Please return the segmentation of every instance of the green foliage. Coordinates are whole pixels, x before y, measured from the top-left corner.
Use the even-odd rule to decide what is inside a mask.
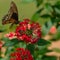
[[[53,9],[49,3],[46,3],[45,5],[45,9],[46,9],[48,13],[50,13],[54,10]]]
[[[57,60],[57,57],[55,56],[44,56],[43,55],[42,60]]]
[[[4,46],[11,47],[9,46],[14,46],[16,44],[20,42],[16,39],[9,40],[8,38],[3,38],[2,40],[6,41],[5,42]]]
[[[40,12],[42,12],[43,8],[39,9],[32,17],[31,20],[36,22],[36,20],[38,20],[40,16]]]
[[[45,23],[42,27],[42,33],[44,36],[48,34],[50,29],[53,25],[51,21],[49,21]]]
[[[38,11],[40,12],[35,11],[37,12],[32,16],[33,20],[35,20],[35,21],[39,19],[40,18],[44,18],[45,19],[50,18],[50,19],[52,22],[53,23],[57,22],[56,23],[57,25],[59,21],[60,23],[60,1],[58,1],[54,4],[51,3],[46,1],[47,2],[43,3],[42,4],[43,0],[42,1],[42,3],[41,1],[41,0],[37,0],[37,6],[39,6],[40,4],[41,3],[41,6],[41,7],[39,7]],[[41,8],[42,7],[42,10],[40,10]]]
[[[39,39],[41,40],[38,40],[37,44],[40,46],[44,46],[50,44],[50,41],[47,41],[43,39]]]
[[[21,48],[26,48],[26,45],[28,45],[24,42],[20,41],[16,46],[16,48],[20,47]]]
[[[34,44],[28,44],[26,48],[33,54],[35,49],[35,48]]]
[[[36,0],[37,4],[37,8],[38,7],[43,3],[43,0]]]

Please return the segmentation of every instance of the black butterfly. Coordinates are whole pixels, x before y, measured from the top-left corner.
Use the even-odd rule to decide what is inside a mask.
[[[12,1],[11,4],[10,8],[7,14],[3,17],[2,22],[3,25],[11,23],[11,27],[13,24],[18,24],[19,23],[18,18],[18,12],[16,4]]]

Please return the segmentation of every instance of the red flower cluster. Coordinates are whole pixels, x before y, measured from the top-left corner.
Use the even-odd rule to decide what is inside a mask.
[[[17,26],[16,31],[16,35],[19,41],[20,40],[24,40],[26,42],[33,43],[37,42],[40,37],[41,39],[41,28],[38,23],[30,22],[30,20],[28,19],[24,19],[24,21],[19,23],[19,26]]]
[[[33,60],[33,58],[31,54],[30,55],[30,51],[22,48],[17,48],[15,52],[11,53],[11,57],[10,60]]]

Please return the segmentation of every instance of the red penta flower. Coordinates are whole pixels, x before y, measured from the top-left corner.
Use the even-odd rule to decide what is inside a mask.
[[[25,19],[24,21],[19,23],[19,26],[17,26],[16,31],[16,35],[19,41],[20,40],[24,40],[26,42],[33,43],[37,42],[40,37],[41,39],[41,28],[39,24],[37,23],[30,22],[30,20],[29,19]]]
[[[10,60],[33,60],[33,58],[29,50],[27,50],[23,48],[17,48],[15,52],[11,53],[11,55],[9,56],[11,56]]]
[[[15,33],[14,32],[10,32],[10,33],[5,34],[5,38],[6,37],[10,39],[16,38]]]
[[[0,49],[1,49],[4,43],[5,42],[0,41]]]

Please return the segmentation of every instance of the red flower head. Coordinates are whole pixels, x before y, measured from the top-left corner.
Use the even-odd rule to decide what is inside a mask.
[[[24,21],[19,23],[19,25],[16,29],[16,35],[19,41],[20,40],[24,40],[26,42],[33,43],[37,42],[40,37],[41,39],[41,28],[39,24],[37,23],[35,23],[31,22],[31,24],[29,19],[25,19]]]
[[[10,60],[33,60],[33,58],[31,54],[30,55],[30,51],[22,48],[17,48],[15,52],[11,53],[11,57]]]

